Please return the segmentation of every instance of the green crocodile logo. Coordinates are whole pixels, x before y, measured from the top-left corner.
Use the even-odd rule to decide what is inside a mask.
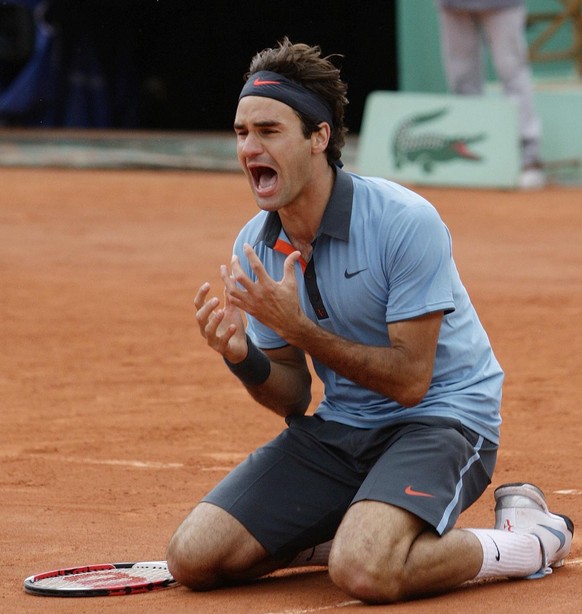
[[[481,161],[482,157],[470,150],[468,145],[478,142],[486,138],[485,134],[462,137],[431,133],[420,133],[414,130],[417,126],[436,120],[448,112],[447,107],[432,112],[416,115],[405,119],[396,129],[392,145],[392,149],[396,168],[400,168],[408,163],[416,163],[427,173],[431,173],[436,163],[440,163],[458,159],[476,162]]]

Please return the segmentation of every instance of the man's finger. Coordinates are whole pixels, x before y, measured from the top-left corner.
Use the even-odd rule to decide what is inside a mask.
[[[207,282],[201,286],[196,294],[194,299],[194,303],[197,309],[199,309],[204,306],[205,300],[210,288],[210,284]]]
[[[284,266],[284,278],[289,278],[295,281],[295,265],[301,259],[301,254],[298,250],[293,252],[285,259]]]
[[[259,258],[250,244],[246,243],[243,246],[244,252],[248,260],[251,267],[257,278],[258,282],[263,282],[271,279]]]

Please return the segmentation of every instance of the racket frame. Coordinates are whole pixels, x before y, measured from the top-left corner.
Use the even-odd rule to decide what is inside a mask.
[[[165,561],[157,562],[128,562],[96,564],[63,568],[32,575],[24,579],[23,588],[27,593],[44,596],[71,597],[119,596],[142,593],[176,586],[177,583],[170,574],[168,578],[140,583],[123,585],[123,581],[117,586],[108,587],[64,588],[53,588],[38,586],[38,582],[44,579],[68,576],[82,576],[89,573],[119,569],[143,568],[147,569],[165,566]]]

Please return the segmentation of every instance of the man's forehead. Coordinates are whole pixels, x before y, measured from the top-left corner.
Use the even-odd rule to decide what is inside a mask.
[[[260,96],[246,96],[239,101],[236,112],[235,123],[250,123],[254,124],[273,123],[288,123],[294,120],[300,121],[295,112],[289,105],[274,99]]]

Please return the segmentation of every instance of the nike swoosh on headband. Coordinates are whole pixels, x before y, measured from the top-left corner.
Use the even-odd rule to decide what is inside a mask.
[[[253,82],[254,87],[255,86],[269,85],[276,85],[280,84],[280,81],[268,80],[261,80],[258,76]]]

